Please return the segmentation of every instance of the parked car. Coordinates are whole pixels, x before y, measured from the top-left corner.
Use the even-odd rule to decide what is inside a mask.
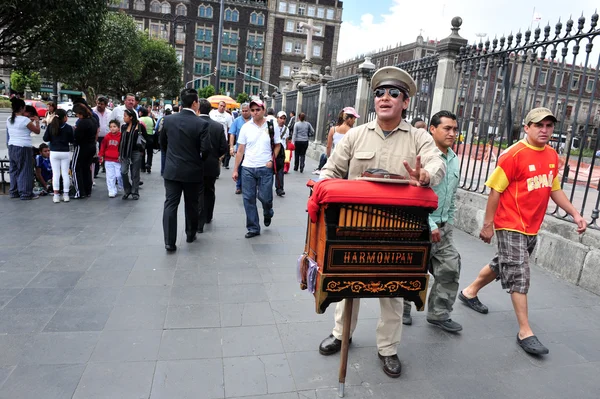
[[[44,102],[32,100],[26,100],[25,103],[32,106],[36,109],[37,113],[40,118],[44,118],[46,115],[48,111],[48,107],[47,106]]]
[[[66,111],[68,117],[72,117],[74,115],[73,112],[73,103],[69,101],[70,102],[62,102],[57,104],[57,108],[60,109],[62,109]]]

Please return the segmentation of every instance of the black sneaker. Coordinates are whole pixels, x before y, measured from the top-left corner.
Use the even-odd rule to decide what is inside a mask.
[[[264,219],[264,225],[266,226],[270,226],[272,218],[271,216],[265,216]]]
[[[446,331],[451,332],[458,332],[462,330],[464,328],[460,324],[456,322],[451,319],[443,320],[445,321],[427,319],[427,322],[433,325],[437,326]]]

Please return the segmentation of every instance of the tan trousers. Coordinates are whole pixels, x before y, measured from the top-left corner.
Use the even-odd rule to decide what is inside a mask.
[[[391,356],[397,354],[397,346],[400,342],[402,331],[402,318],[404,301],[403,298],[380,298],[380,317],[376,331],[376,340],[379,353],[383,356]],[[336,339],[342,339],[344,315],[344,301],[337,303],[335,311],[335,325],[332,333]],[[352,316],[351,317],[351,324],[350,335],[351,337],[356,327],[360,304],[360,299],[354,299]]]

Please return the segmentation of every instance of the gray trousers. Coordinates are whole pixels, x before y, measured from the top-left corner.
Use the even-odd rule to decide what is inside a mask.
[[[461,265],[461,259],[453,241],[453,229],[452,225],[447,224],[440,229],[441,237],[441,241],[437,243],[432,243],[430,259],[430,271],[434,278],[429,295],[428,302],[428,309],[427,318],[431,320],[436,320],[443,321],[449,319],[454,305],[459,287],[459,281]],[[410,313],[410,302],[405,301],[404,306],[404,313]]]
[[[121,173],[123,184],[125,194],[139,194],[139,189],[141,162],[142,164],[143,153],[136,149],[132,151],[130,163],[124,162],[121,163]]]

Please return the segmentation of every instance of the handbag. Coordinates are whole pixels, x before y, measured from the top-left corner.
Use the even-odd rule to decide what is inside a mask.
[[[276,174],[278,170],[282,170],[284,166],[285,160],[285,151],[283,150],[283,146],[279,143],[279,151],[276,157],[275,154],[275,150],[276,146],[274,142],[274,134],[275,134],[273,121],[268,119],[267,124],[268,130],[270,137],[272,153],[273,173]]]

